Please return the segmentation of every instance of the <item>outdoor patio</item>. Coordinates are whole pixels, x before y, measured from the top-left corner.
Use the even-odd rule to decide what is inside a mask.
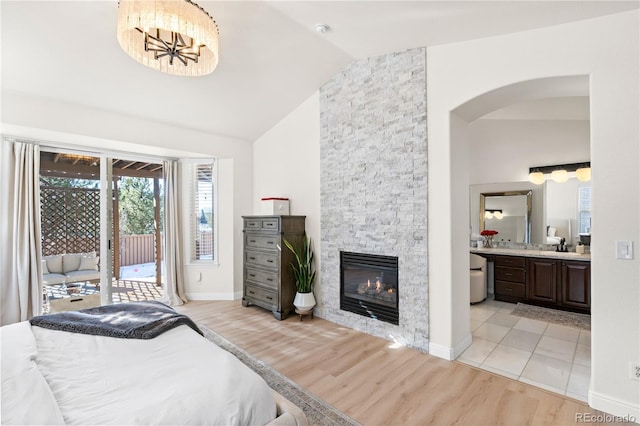
[[[155,263],[145,263],[147,264],[132,265],[120,268],[120,280],[113,279],[112,288],[113,303],[152,300],[156,300],[161,298],[163,294],[162,286],[155,283]],[[50,301],[64,298],[94,295],[100,293],[100,288],[92,283],[85,282],[66,285],[45,286],[45,290]]]

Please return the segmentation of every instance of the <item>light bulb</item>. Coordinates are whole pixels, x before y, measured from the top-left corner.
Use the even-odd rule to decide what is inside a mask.
[[[581,181],[586,182],[591,180],[591,168],[589,167],[583,167],[585,168],[580,168],[576,170],[576,178]]]
[[[503,213],[498,211],[497,211],[495,212],[494,213],[494,217],[499,220],[503,219]]]
[[[488,211],[485,212],[485,217],[486,219],[490,219],[494,217],[493,216],[492,212]]]
[[[568,174],[566,170],[554,170],[551,174],[551,179],[555,182],[560,183],[564,183],[568,181]]]
[[[544,174],[541,172],[533,172],[529,174],[529,181],[537,185],[543,184],[545,180]]]

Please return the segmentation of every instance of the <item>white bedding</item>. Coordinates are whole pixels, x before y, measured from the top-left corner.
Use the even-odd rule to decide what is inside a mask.
[[[2,379],[2,424],[152,424],[263,425],[276,418],[276,406],[272,392],[263,379],[232,355],[202,337],[187,326],[179,326],[151,340],[121,339],[56,331],[31,326],[27,321],[0,328]]]

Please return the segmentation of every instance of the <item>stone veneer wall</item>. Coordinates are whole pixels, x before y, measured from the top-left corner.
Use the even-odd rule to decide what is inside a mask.
[[[316,284],[317,316],[371,334],[428,351],[427,214],[427,133],[426,110],[426,49],[414,49],[357,61],[320,88],[321,210],[321,282]],[[399,326],[340,310],[340,254],[341,250],[399,257]]]

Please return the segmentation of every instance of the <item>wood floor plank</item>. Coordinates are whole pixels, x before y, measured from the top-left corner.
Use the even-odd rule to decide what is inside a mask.
[[[390,342],[322,319],[305,317],[301,322],[296,315],[281,321],[275,320],[270,312],[257,307],[242,307],[240,301],[216,301],[212,302],[191,302],[176,309],[213,330],[316,395],[351,416],[364,425],[490,425],[558,425],[575,424],[576,413],[602,414],[582,402],[457,362],[449,362],[410,348],[390,348]]]

